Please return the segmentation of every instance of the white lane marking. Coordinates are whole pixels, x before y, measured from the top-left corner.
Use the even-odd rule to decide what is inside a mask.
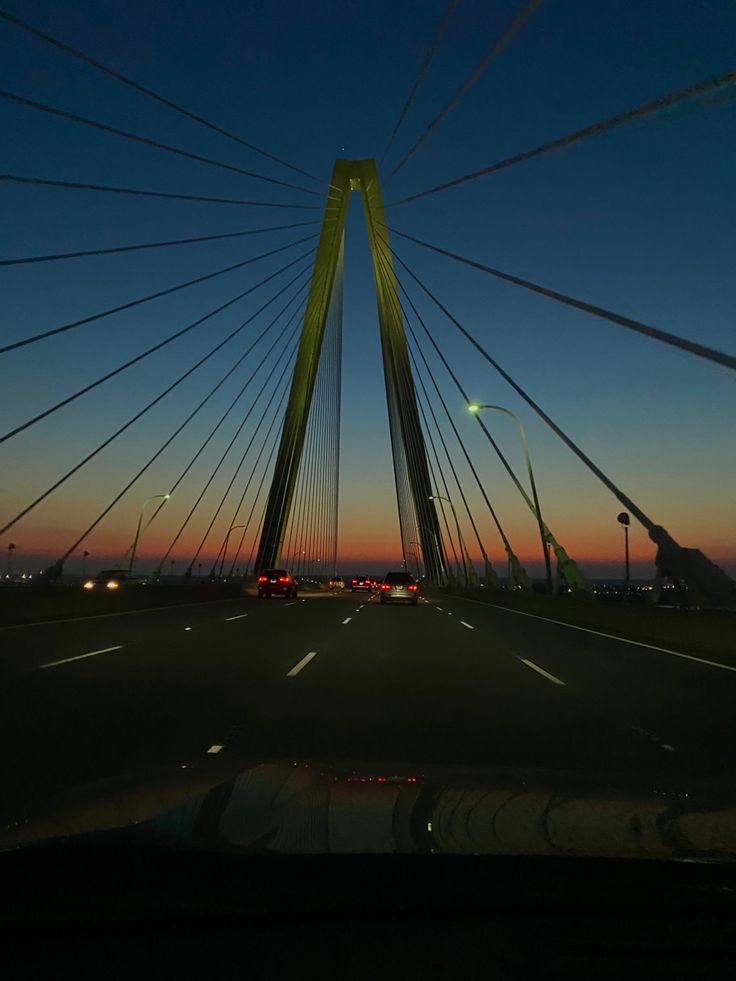
[[[190,631],[192,630],[191,626],[187,626],[183,629],[186,631]]]
[[[123,645],[117,645],[112,647],[101,649],[76,656],[42,664],[38,666],[41,669],[47,668],[75,661],[106,653],[116,651],[122,649]]]
[[[289,603],[285,603],[284,606],[287,607],[294,605],[296,605],[295,602],[291,602]]]
[[[453,615],[452,612],[448,612],[448,616],[452,616]]]
[[[0,631],[14,630],[32,627],[40,627],[53,624],[72,622],[79,622],[88,620],[140,614],[149,613],[195,606],[214,605],[221,603],[230,603],[242,600],[238,597],[225,598],[227,599],[199,601],[193,603],[173,604],[166,606],[144,608],[132,610],[118,611],[113,613],[64,618],[59,618],[33,622],[0,626]]]
[[[223,745],[217,744],[213,744],[207,751],[208,754],[213,754],[218,753],[224,748]]]
[[[293,677],[299,674],[300,671],[310,663],[313,658],[317,656],[317,652],[315,651],[310,652],[303,658],[287,673],[286,677]]]
[[[527,659],[519,657],[518,660],[550,681],[558,685],[564,686],[567,684],[560,679],[544,670],[533,662]]]
[[[661,653],[667,654],[729,671],[736,672],[736,666],[728,665],[649,644],[595,630],[566,622],[496,605],[469,598],[465,598],[467,602],[473,602],[506,612],[538,619],[564,627],[589,633],[631,645],[641,647]]]
[[[226,622],[238,620],[242,618],[246,618],[249,614],[242,614],[237,616],[229,617],[225,618]]]
[[[462,625],[471,630],[475,629],[473,626],[468,623],[464,621],[460,621]]]
[[[441,612],[443,611],[441,607],[437,606],[436,605],[436,609]]]
[[[352,617],[349,617],[342,621],[342,625],[345,625],[351,622]]]

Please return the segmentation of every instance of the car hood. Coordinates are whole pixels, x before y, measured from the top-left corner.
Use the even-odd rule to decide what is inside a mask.
[[[0,849],[9,850],[53,841],[98,839],[209,851],[303,854],[428,853],[511,855],[552,855],[724,861],[736,858],[736,793],[728,788],[643,780],[632,786],[632,778],[561,771],[283,760],[239,762],[220,760],[148,771],[100,782],[46,804],[5,815],[0,826]]]

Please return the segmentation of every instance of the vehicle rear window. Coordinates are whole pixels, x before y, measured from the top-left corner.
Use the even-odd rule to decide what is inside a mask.
[[[274,577],[285,576],[288,574],[286,570],[280,569],[276,569],[274,570],[265,570],[262,574],[269,577]]]
[[[394,584],[404,584],[413,582],[414,578],[409,574],[402,572],[391,572],[386,574],[384,582]]]

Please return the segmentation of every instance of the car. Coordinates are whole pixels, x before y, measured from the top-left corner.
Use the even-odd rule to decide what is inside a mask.
[[[328,584],[330,590],[344,590],[345,584],[343,576],[338,575],[331,578]]]
[[[370,592],[372,588],[371,578],[367,576],[361,575],[352,578],[351,585],[351,592],[364,591]]]
[[[380,602],[383,606],[388,603],[401,602],[417,605],[419,597],[419,586],[416,580],[408,573],[401,571],[387,572],[381,584],[380,593]]]
[[[258,598],[262,599],[266,597],[270,598],[274,595],[281,595],[287,598],[296,598],[297,594],[297,584],[293,577],[284,569],[272,569],[270,570],[264,570],[258,577]]]
[[[131,584],[133,581],[125,570],[115,569],[111,570],[104,570],[92,578],[85,580],[83,584],[83,590],[88,591],[105,589],[111,591],[115,591],[123,586]]]

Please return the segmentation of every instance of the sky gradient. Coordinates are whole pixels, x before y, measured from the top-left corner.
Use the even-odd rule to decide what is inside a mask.
[[[733,94],[688,105],[424,200],[387,210],[390,225],[460,253],[730,353],[734,353],[736,100]],[[4,8],[326,181],[335,157],[380,156],[444,9],[445,1],[405,2],[185,2],[7,0]],[[733,373],[395,240],[396,250],[469,330],[637,503],[683,545],[700,548],[732,574],[736,573],[733,497],[736,469]],[[4,173],[152,188],[182,193],[319,205],[314,210],[261,209],[0,184],[0,259],[318,221],[323,198],[319,186],[195,124],[0,21],[0,87],[252,170],[320,190],[315,198],[177,157],[0,100]],[[730,1],[547,0],[384,192],[387,203],[733,67],[736,8]],[[373,282],[361,205],[354,195],[346,226],[344,353],[339,566],[346,573],[396,567],[400,552]],[[223,241],[112,256],[0,268],[2,344],[11,342],[318,233],[319,224]],[[1,357],[4,432],[312,249],[311,240],[216,279]],[[304,268],[306,260],[152,357],[0,447],[0,518],[12,516]],[[527,429],[545,519],[570,554],[593,576],[622,573],[621,507],[408,281],[407,287],[466,389],[479,401],[502,403],[518,413]],[[265,314],[1,539],[16,544],[16,566],[40,568],[64,551],[254,339],[270,318]],[[461,0],[388,162],[396,161],[522,6],[518,0]],[[96,565],[107,564],[128,548],[142,499],[167,490],[266,351],[266,339],[84,543]],[[534,575],[542,569],[535,523],[429,348],[425,350],[515,550]],[[273,362],[266,365],[141,542],[142,567],[162,556]],[[183,571],[254,427],[249,422],[171,556]],[[503,550],[484,504],[459,467],[487,552],[503,571]],[[651,575],[654,550],[641,527],[631,527],[633,573]],[[485,417],[518,470],[524,462],[511,422]],[[212,562],[239,494],[226,505],[201,557]]]

